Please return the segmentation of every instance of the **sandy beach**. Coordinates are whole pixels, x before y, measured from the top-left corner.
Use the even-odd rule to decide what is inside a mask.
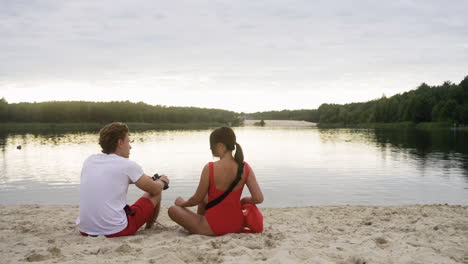
[[[21,206],[0,206],[0,263],[18,263],[29,262],[52,263],[228,263],[468,263],[468,206],[428,205],[384,207],[380,206],[327,206],[275,209],[261,209],[265,218],[265,232],[261,234],[231,234],[220,237],[206,237],[198,235],[189,235],[168,218],[166,208],[163,208],[159,221],[165,228],[158,225],[149,230],[140,229],[136,236],[109,239],[104,237],[83,237],[79,235],[74,223],[78,212],[78,206],[50,206],[25,205]]]

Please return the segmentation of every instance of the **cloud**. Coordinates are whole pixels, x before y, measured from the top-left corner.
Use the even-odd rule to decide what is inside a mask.
[[[178,96],[198,91],[229,94],[232,89],[246,97],[253,92],[272,94],[270,99],[280,107],[288,105],[272,95],[290,91],[292,101],[304,101],[300,96],[311,95],[309,102],[312,107],[331,101],[341,102],[371,99],[384,93],[389,95],[413,88],[420,82],[439,83],[445,80],[459,81],[466,74],[468,52],[464,43],[468,43],[468,3],[464,1],[452,1],[448,4],[440,1],[288,1],[132,1],[14,1],[1,0],[0,17],[0,94],[20,100],[35,100],[26,94],[14,94],[21,87],[41,87],[52,97],[56,88],[65,83],[102,90],[104,95],[113,87],[124,87],[145,95],[150,88],[177,92]],[[64,93],[76,98],[80,97],[77,92]],[[267,110],[267,103],[255,107]],[[346,95],[343,89],[355,91]]]

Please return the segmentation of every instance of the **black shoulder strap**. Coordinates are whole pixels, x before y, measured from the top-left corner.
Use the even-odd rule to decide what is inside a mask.
[[[232,191],[235,187],[240,181],[242,177],[241,176],[243,172],[244,166],[244,164],[241,165],[243,166],[239,166],[236,179],[235,179],[227,190],[221,195],[207,204],[205,208],[205,210],[207,210],[215,206],[225,199]]]

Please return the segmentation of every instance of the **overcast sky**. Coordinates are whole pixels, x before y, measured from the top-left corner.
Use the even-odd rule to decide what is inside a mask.
[[[273,0],[223,1],[150,1],[82,0],[78,1],[44,0],[38,1],[0,0],[0,98],[5,97],[8,102],[65,100],[81,100],[104,101],[119,100],[142,101],[151,104],[206,107],[248,112],[270,110],[315,108],[324,103],[347,103],[375,99],[385,94],[389,96],[416,88],[422,81],[434,86],[446,80],[459,83],[468,73],[468,0],[339,1],[277,1]]]

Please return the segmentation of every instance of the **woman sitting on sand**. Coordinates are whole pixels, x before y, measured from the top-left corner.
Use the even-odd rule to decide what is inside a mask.
[[[258,204],[263,202],[263,195],[258,184],[254,173],[248,164],[244,160],[241,146],[236,141],[236,137],[233,130],[227,127],[222,127],[213,131],[210,136],[210,146],[213,156],[221,158],[215,162],[209,162],[203,169],[198,187],[194,195],[186,201],[182,197],[178,197],[175,201],[175,205],[170,207],[168,212],[171,219],[183,227],[191,233],[206,235],[223,235],[229,233],[238,233],[244,228],[244,216],[241,207],[242,204]],[[233,190],[222,201],[205,211],[205,207],[211,202],[220,196],[224,194],[229,187],[234,184],[237,178],[238,181]],[[247,184],[251,197],[240,198],[243,190],[244,184]],[[184,207],[190,207],[198,205],[197,214]],[[233,150],[235,150],[235,156],[231,155]]]

